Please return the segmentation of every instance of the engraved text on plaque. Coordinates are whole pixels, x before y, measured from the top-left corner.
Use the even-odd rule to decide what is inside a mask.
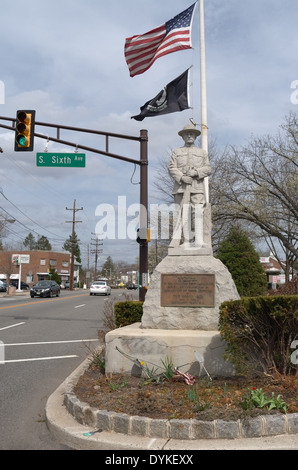
[[[215,307],[215,274],[161,274],[161,306],[164,307],[172,306],[179,307]]]

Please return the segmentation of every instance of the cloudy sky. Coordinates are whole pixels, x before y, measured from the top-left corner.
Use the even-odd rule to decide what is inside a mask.
[[[37,121],[99,130],[137,136],[141,129],[147,129],[149,137],[149,203],[156,202],[152,181],[156,176],[160,159],[169,160],[171,149],[183,144],[177,133],[192,118],[200,124],[199,41],[199,8],[197,7],[192,30],[193,49],[174,53],[157,60],[151,68],[142,75],[130,77],[123,53],[125,38],[146,32],[170,19],[192,4],[186,0],[117,0],[110,2],[99,0],[26,0],[1,0],[0,52],[0,84],[5,87],[5,93],[0,91],[0,116],[15,118],[17,109],[35,109]],[[298,0],[251,0],[247,3],[236,0],[205,0],[205,20],[208,118],[209,138],[215,139],[220,149],[230,144],[243,145],[254,135],[274,134],[288,113],[297,110],[297,105],[291,99],[291,83],[297,79]],[[0,128],[0,146],[4,150],[0,155],[0,206],[5,213],[15,218],[17,222],[9,226],[9,235],[5,241],[16,247],[30,231],[37,237],[42,234],[48,237],[54,249],[59,250],[71,231],[72,212],[65,209],[72,208],[75,199],[77,208],[84,208],[75,215],[78,221],[76,231],[80,240],[83,259],[86,265],[88,246],[93,250],[96,226],[103,218],[99,216],[103,203],[112,206],[117,216],[119,196],[129,206],[139,201],[139,168],[131,164],[86,151],[86,168],[49,168],[36,166],[36,153],[45,151],[46,141],[36,138],[34,152],[14,152],[14,132]],[[193,109],[160,117],[148,118],[141,122],[130,119],[146,101],[152,98],[167,84],[187,69],[192,64],[192,84],[190,93]],[[104,240],[99,265],[110,255],[116,261],[134,262],[138,254],[138,246],[134,240]],[[60,138],[104,150],[105,143],[102,137],[62,131]],[[139,146],[135,143],[111,140],[110,152],[139,159]],[[49,142],[48,152],[74,152],[73,148]],[[38,126],[36,132],[55,137],[55,131]]]

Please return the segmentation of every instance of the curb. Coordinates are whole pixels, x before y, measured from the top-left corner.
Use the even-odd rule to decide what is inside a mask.
[[[271,415],[261,416],[243,421],[231,421],[217,420],[206,422],[194,419],[188,420],[175,420],[155,419],[112,412],[91,408],[88,404],[80,402],[73,392],[73,388],[79,378],[89,366],[90,360],[87,358],[63,383],[49,398],[46,407],[46,417],[49,430],[58,441],[74,449],[123,450],[161,450],[182,449],[186,450],[207,449],[298,449],[298,413],[287,415]]]

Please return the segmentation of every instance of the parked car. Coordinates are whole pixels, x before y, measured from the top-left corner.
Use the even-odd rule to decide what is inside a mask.
[[[133,290],[138,289],[138,286],[135,284],[134,283],[130,283],[127,287],[127,289]]]
[[[109,286],[108,285],[106,281],[93,281],[90,287],[90,295],[111,295],[111,287]]]
[[[19,280],[17,279],[13,279],[12,281],[11,279],[10,285],[16,287],[18,290],[19,284]],[[21,282],[21,290],[29,290],[29,285],[25,283],[22,280]]]
[[[51,297],[55,295],[56,295],[57,298],[60,294],[60,287],[57,282],[49,280],[42,280],[44,281],[40,281],[32,287],[30,291],[30,295],[32,298],[36,296],[43,297]]]
[[[64,283],[64,287],[65,289],[70,288],[70,281],[65,281]]]
[[[7,288],[7,283],[5,283],[5,281],[0,280],[0,292],[6,292]]]

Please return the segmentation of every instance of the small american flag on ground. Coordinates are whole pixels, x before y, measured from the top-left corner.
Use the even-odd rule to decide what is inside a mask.
[[[124,53],[131,77],[142,73],[149,69],[156,59],[170,53],[180,50],[191,48],[191,30],[194,11],[197,1],[193,5],[164,24],[144,34],[131,37],[126,39],[125,44]]]

